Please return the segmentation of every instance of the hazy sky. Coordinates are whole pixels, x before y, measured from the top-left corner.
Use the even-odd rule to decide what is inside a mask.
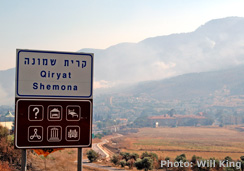
[[[103,49],[115,44],[123,42],[137,42],[149,37],[172,34],[171,33],[191,32],[201,25],[212,19],[234,16],[244,17],[244,0],[85,0],[28,0],[0,0],[0,70],[3,70],[15,67],[16,53],[16,48],[25,49],[51,50],[62,51],[76,51],[83,48],[99,48]]]

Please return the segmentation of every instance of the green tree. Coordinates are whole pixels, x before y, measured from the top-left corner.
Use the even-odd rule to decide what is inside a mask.
[[[185,162],[187,161],[185,154],[182,154],[178,156],[175,158],[175,161],[180,162],[180,161]],[[183,171],[187,169],[184,167],[179,167],[178,169],[179,171]]]
[[[202,160],[202,158],[195,155],[193,155],[191,161],[192,165],[191,169],[194,171],[208,171],[209,169],[205,167],[202,167],[201,165],[201,167],[197,165],[197,161]]]
[[[176,113],[175,109],[171,109],[168,113],[170,117],[171,116],[172,118],[172,116],[176,114]]]
[[[137,159],[137,161],[135,163],[136,168],[139,170],[145,169],[143,170],[145,171],[152,170],[153,166],[153,160],[149,157],[145,157],[142,159]]]
[[[129,160],[131,156],[130,157],[130,153],[126,152],[121,152],[120,155],[122,156],[122,160],[123,159],[127,162]]]
[[[139,158],[139,155],[136,153],[131,153],[130,155],[130,159],[134,159],[134,161],[138,160],[136,159]]]
[[[135,161],[132,157],[131,159],[126,162],[126,166],[130,167],[128,168],[131,169],[132,169],[134,165]]]
[[[226,167],[225,170],[228,171],[235,171],[240,170],[235,167]],[[226,161],[223,163],[232,162],[233,161],[231,157],[230,156],[226,156],[224,160]]]
[[[95,135],[94,138],[99,138],[100,140],[103,136],[103,135],[99,133]]]
[[[0,127],[0,139],[7,136],[9,132],[7,128],[2,126],[1,124]]]
[[[135,163],[135,167],[139,170],[142,170],[144,167],[142,163],[142,159],[138,158]]]
[[[119,160],[120,160],[118,155],[113,155],[111,159],[110,160],[113,164],[118,165],[119,164]]]
[[[170,162],[170,157],[165,157],[166,162],[168,159]]]
[[[143,154],[142,152],[141,158],[143,159],[145,157],[150,157],[153,161],[157,161],[158,159],[158,157],[156,153],[152,153],[151,151],[151,153],[145,152]]]
[[[187,161],[186,158],[185,154],[182,154],[178,156],[175,158],[175,161],[180,162],[180,161],[185,162]]]
[[[166,165],[162,167],[161,166],[161,161],[162,161],[164,160],[160,158],[158,161],[159,168],[162,168],[166,170],[166,171],[171,167],[169,167]],[[165,160],[166,161],[170,161],[170,157],[165,157],[164,161]]]
[[[229,156],[227,156],[224,158],[225,162],[225,163],[229,161],[232,161],[232,158]]]
[[[88,158],[90,162],[93,162],[97,160],[99,156],[99,154],[93,150],[92,149],[90,150],[85,154],[87,154],[87,158]]]
[[[121,167],[125,167],[126,165],[126,161],[124,160],[120,160],[120,163]]]
[[[98,123],[97,121],[97,127],[101,130],[103,128],[103,124],[100,120]]]
[[[244,171],[244,156],[242,156],[240,157],[241,161],[241,171]]]

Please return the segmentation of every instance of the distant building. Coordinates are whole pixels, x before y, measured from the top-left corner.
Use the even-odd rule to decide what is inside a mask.
[[[158,122],[156,122],[155,125],[156,128],[158,128]]]
[[[14,118],[14,116],[9,110],[5,115],[6,118]]]
[[[128,121],[128,119],[124,118],[117,118],[116,120],[120,121],[120,124],[126,124]]]
[[[10,122],[14,121],[14,116],[9,110],[8,112],[0,117],[0,122],[5,122],[12,121]]]
[[[4,127],[7,127],[10,131],[12,128],[12,127],[14,119],[14,115],[9,111],[7,113],[3,115],[0,119],[0,125]]]
[[[170,116],[167,114],[163,115],[157,116],[152,116],[148,118],[150,123],[150,125],[157,127],[160,125],[161,126],[173,127],[182,126],[193,126],[202,125],[206,125],[206,122],[207,118],[201,115],[177,115]]]

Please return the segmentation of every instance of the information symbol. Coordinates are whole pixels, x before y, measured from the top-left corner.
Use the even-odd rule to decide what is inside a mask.
[[[35,107],[33,110],[34,113],[35,111],[35,119],[37,119],[37,116],[39,112],[40,111],[38,107]]]
[[[41,105],[30,105],[28,108],[28,117],[29,121],[42,121],[44,117],[43,113],[44,111],[44,107]]]

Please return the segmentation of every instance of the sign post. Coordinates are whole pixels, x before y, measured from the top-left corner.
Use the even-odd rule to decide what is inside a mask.
[[[26,50],[17,50],[16,77],[15,110],[16,115],[15,120],[15,147],[20,149],[41,148],[78,148],[91,147],[92,143],[92,120],[93,98],[93,54],[87,53],[60,52],[52,51]]]

